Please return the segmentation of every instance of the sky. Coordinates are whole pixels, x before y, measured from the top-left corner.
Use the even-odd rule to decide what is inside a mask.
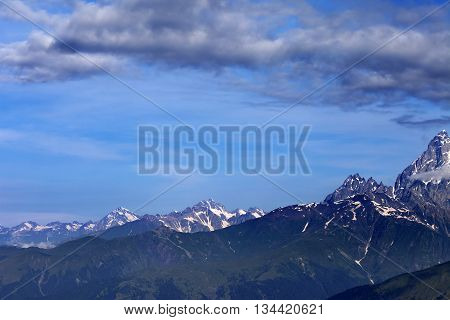
[[[444,1],[294,1],[123,0],[113,1],[10,1],[0,0],[0,225],[9,226],[28,220],[40,222],[98,219],[120,205],[134,211],[182,179],[181,175],[137,175],[137,129],[139,125],[178,125],[177,120],[159,109],[156,104],[188,125],[261,125],[315,89],[327,85],[273,121],[274,125],[311,125],[311,132],[303,150],[311,169],[311,175],[280,175],[271,177],[275,183],[305,202],[320,201],[349,175],[355,173],[392,185],[399,173],[425,150],[427,144],[437,132],[450,126],[450,5],[443,7]],[[204,199],[213,198],[230,209],[256,207],[269,210],[299,201],[257,175],[219,173],[214,175],[195,174],[140,210],[139,214],[166,213],[184,208]]]

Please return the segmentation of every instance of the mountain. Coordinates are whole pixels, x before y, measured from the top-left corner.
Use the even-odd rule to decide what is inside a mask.
[[[0,228],[0,245],[9,245],[21,247],[34,247],[49,248],[67,241],[90,235],[100,235],[109,229],[122,226],[129,223],[136,222],[126,228],[109,232],[105,237],[136,234],[155,229],[164,226],[179,232],[188,232],[213,231],[253,219],[262,217],[265,213],[261,209],[253,208],[247,210],[237,209],[231,212],[227,211],[223,205],[210,199],[198,203],[192,207],[187,208],[181,212],[175,212],[165,215],[146,215],[142,217],[135,214],[127,209],[122,207],[115,209],[97,222],[90,221],[85,223],[74,222],[70,223],[53,222],[46,225],[41,225],[30,221],[11,228]]]
[[[400,201],[406,204],[413,209],[431,224],[435,224],[445,233],[449,236],[450,225],[450,138],[445,130],[443,130],[431,140],[426,151],[400,174],[395,183],[395,197]]]
[[[223,206],[210,200],[201,202],[190,208],[163,216],[144,216],[137,220],[108,229],[101,237],[88,237],[65,243],[55,248],[46,250],[37,248],[22,249],[7,247],[0,248],[0,295],[13,299],[324,299],[355,287],[380,283],[406,272],[416,272],[450,260],[450,238],[441,225],[448,212],[443,201],[449,194],[447,189],[439,189],[425,199],[412,197],[403,198],[404,193],[414,194],[417,176],[414,170],[398,179],[405,181],[392,188],[356,175],[349,177],[340,188],[321,203],[299,204],[277,209],[258,218],[224,228],[224,221],[231,223],[241,217],[260,216],[253,210],[228,212]],[[430,154],[445,154],[446,134],[442,132],[432,140]],[[437,160],[435,165],[422,167],[427,174],[440,174],[443,161]],[[442,177],[433,184],[441,184],[446,178]],[[22,288],[9,295],[17,286]]]
[[[144,215],[138,220],[131,222],[119,227],[115,227],[101,233],[100,237],[104,239],[111,239],[141,234],[149,231],[158,229],[162,227],[183,233],[210,232],[222,229],[234,225],[240,224],[253,219],[261,218],[266,214],[263,210],[256,208],[249,208],[248,210],[238,209],[229,212],[223,205],[211,199],[200,202],[191,207],[189,207],[180,212],[175,211],[166,215]]]
[[[64,261],[40,275],[36,285],[29,285],[8,297],[20,299],[266,299],[323,299],[353,287],[380,282],[401,273],[420,270],[450,259],[450,239],[415,217],[413,213],[388,196],[378,195],[376,201],[365,195],[359,195],[333,203],[297,205],[277,209],[260,218],[213,232],[181,233],[167,228],[159,228],[135,235],[104,238],[85,238],[69,242],[49,250],[37,249],[0,248],[0,295],[5,295],[57,261],[64,257]],[[108,232],[128,228],[139,220],[107,231]]]
[[[403,274],[390,279],[376,285],[370,285],[353,288],[329,298],[335,300],[436,300],[449,299],[450,295],[450,261],[424,270],[413,273],[413,276],[409,274]]]
[[[383,194],[393,198],[415,213],[415,216],[426,224],[435,226],[435,228],[447,235],[450,235],[450,138],[444,129],[436,135],[429,143],[426,151],[400,174],[397,178],[394,187],[386,186],[381,183],[377,183],[373,178],[365,179],[358,174],[350,175],[339,188],[325,198],[325,202],[330,203],[348,198],[355,195],[364,194],[372,198],[376,197],[377,194]]]
[[[186,232],[213,231],[231,226],[232,225],[239,224],[249,220],[262,217],[265,213],[261,209],[251,208],[247,210],[237,209],[231,212],[226,210],[222,204],[218,203],[211,199],[204,201],[202,201],[191,207],[186,208],[181,212],[173,212],[164,216],[158,216],[163,225],[178,232]]]
[[[118,208],[110,213],[102,219],[95,223],[91,221],[85,223],[81,223],[76,221],[70,223],[52,222],[45,225],[41,225],[31,221],[25,222],[11,228],[5,228],[0,231],[0,245],[18,246],[23,248],[32,247],[51,248],[58,244],[92,234],[96,232],[100,232],[112,227],[122,225],[125,223],[137,220],[139,217],[133,214],[125,208]]]
[[[97,222],[93,228],[94,231],[101,231],[106,230],[112,227],[120,226],[130,222],[137,221],[140,217],[133,213],[127,209],[119,206],[119,208],[111,212],[106,216]]]
[[[29,247],[36,246],[44,248],[52,247],[56,243],[58,243],[65,239],[65,241],[86,235],[90,233],[83,224],[77,222],[67,223],[53,222],[46,225],[40,225],[32,221],[28,221],[11,228],[4,228],[0,233],[0,245],[10,245],[24,247],[24,248]]]
[[[394,191],[392,187],[386,186],[382,183],[377,183],[372,177],[367,180],[358,174],[353,174],[348,177],[341,186],[332,193],[326,197],[325,202],[331,203],[337,201],[343,200],[355,195],[360,194],[364,194],[373,197],[374,194],[381,193],[392,196]]]

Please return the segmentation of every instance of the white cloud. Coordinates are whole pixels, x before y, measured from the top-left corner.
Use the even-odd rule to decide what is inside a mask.
[[[412,176],[411,177],[412,180],[418,180],[422,181],[426,183],[431,182],[439,182],[445,179],[450,179],[450,164],[441,167],[435,170],[429,172],[419,173]]]

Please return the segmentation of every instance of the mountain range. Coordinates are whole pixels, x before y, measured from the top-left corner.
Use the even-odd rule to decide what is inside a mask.
[[[393,277],[431,267],[450,261],[449,213],[449,156],[450,140],[446,132],[442,131],[432,139],[425,152],[399,175],[393,188],[371,179],[366,179],[357,174],[350,175],[341,186],[319,203],[298,204],[276,209],[266,214],[251,209],[245,214],[223,212],[221,206],[210,201],[164,216],[144,216],[122,225],[111,226],[102,233],[63,243],[52,249],[0,247],[0,296],[11,299],[325,299],[359,286],[369,290]],[[450,287],[449,277],[442,277],[439,286]],[[251,218],[245,222],[241,215]],[[345,297],[359,298],[357,294]],[[229,224],[221,222],[225,217]]]
[[[262,217],[265,214],[263,210],[256,208],[251,208],[247,210],[239,209],[232,211],[227,211],[225,207],[221,204],[210,199],[198,203],[191,207],[189,207],[180,212],[176,211],[165,215],[146,215],[140,216],[122,207],[117,208],[98,221],[94,222],[90,221],[83,223],[75,221],[70,223],[54,222],[45,225],[41,225],[31,221],[24,222],[12,228],[8,228],[0,226],[0,245],[5,245],[16,246],[24,248],[31,247],[50,248],[67,241],[72,240],[89,235],[100,235],[106,230],[132,222],[142,220],[143,223],[152,225],[153,229],[163,226],[176,231],[190,233],[204,231],[213,231],[253,219]]]

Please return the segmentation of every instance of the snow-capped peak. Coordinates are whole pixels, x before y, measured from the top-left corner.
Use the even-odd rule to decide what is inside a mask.
[[[415,169],[414,173],[429,171],[445,165],[449,164],[450,154],[449,155],[450,147],[450,138],[445,130],[443,130],[436,135],[430,142],[427,149],[413,164],[415,164]]]
[[[252,207],[248,209],[244,215],[246,214],[250,214],[255,218],[259,218],[265,215],[266,214],[263,210],[259,208]]]
[[[223,218],[228,219],[230,214],[225,208],[222,204],[217,202],[212,199],[207,199],[209,200],[203,200],[192,206],[187,208],[180,213],[184,216],[194,214],[194,215],[205,214],[211,214],[215,215],[220,218]]]
[[[75,221],[70,223],[52,222],[45,225],[40,225],[34,222],[28,221],[10,229],[0,227],[1,236],[6,235],[5,241],[9,244],[23,246],[35,246],[35,243],[41,243],[51,247],[62,242],[79,237],[85,236],[96,232],[100,232],[108,229],[141,219],[142,218],[124,207],[120,207],[108,213],[105,217],[96,222],[89,221],[83,224]],[[203,231],[212,231],[224,228],[250,220],[262,217],[265,214],[263,210],[256,208],[251,208],[247,210],[240,209],[230,212],[221,204],[210,199],[199,202],[191,207],[189,207],[180,212],[175,211],[169,214],[152,216],[154,220],[166,227],[176,231],[189,233]]]
[[[126,223],[135,221],[139,219],[139,216],[138,216],[127,209],[122,207],[119,207],[111,212],[106,216],[96,223],[94,228],[96,231],[109,229],[109,228],[122,225]]]
[[[415,181],[421,181],[426,184],[430,183],[439,183],[444,179],[450,178],[450,138],[445,130],[442,130],[431,140],[426,151],[400,174],[396,182],[396,190],[397,192],[402,190],[409,184]]]
[[[248,212],[242,209],[236,209],[231,213],[236,214],[236,216],[239,216],[244,215]]]
[[[16,233],[21,232],[30,231],[34,229],[34,228],[38,226],[38,224],[32,221],[28,221],[20,224],[19,225],[12,228],[12,231]]]
[[[447,197],[450,193],[450,138],[444,129],[436,135],[430,142],[425,152],[399,175],[395,184],[395,195],[397,199],[421,212],[433,224],[440,225],[442,230],[450,230],[447,225],[449,220],[450,204]]]
[[[193,208],[202,208],[209,209],[224,210],[224,205],[215,201],[211,198],[207,200],[203,200],[194,205]]]
[[[436,136],[437,137],[444,141],[444,142],[449,143],[450,139],[446,130],[443,130],[439,132]]]
[[[253,208],[247,210],[239,209],[232,211],[228,211],[222,204],[210,199],[199,202],[191,207],[189,207],[180,212],[175,211],[167,215],[160,215],[159,218],[160,222],[165,226],[179,232],[186,232],[188,233],[202,231],[212,231],[225,228],[229,226],[247,221],[253,219],[262,217],[265,213],[261,209]]]
[[[357,173],[354,174],[350,175],[345,179],[344,184],[347,185],[351,184],[355,182],[363,182],[366,180]]]
[[[338,188],[331,194],[326,197],[325,202],[329,202],[327,203],[343,200],[349,198],[355,195],[362,194],[368,195],[370,196],[376,193],[383,193],[389,196],[393,196],[393,188],[385,185],[381,182],[379,183],[371,177],[367,180],[357,173],[352,175],[351,175],[345,179],[342,185]]]

